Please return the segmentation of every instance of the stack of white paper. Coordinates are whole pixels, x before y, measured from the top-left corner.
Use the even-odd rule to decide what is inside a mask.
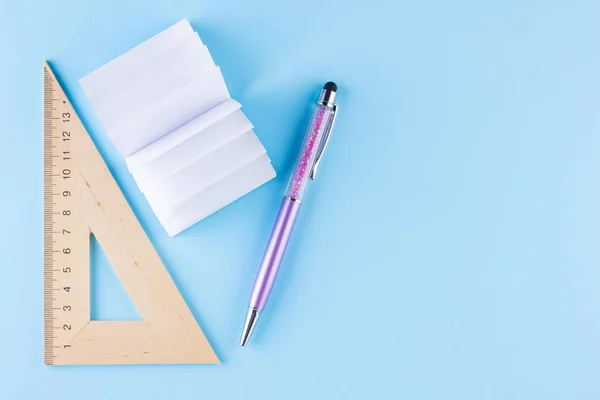
[[[108,134],[126,160],[130,171],[160,221],[171,237],[273,178],[275,174],[266,151],[252,130],[253,126],[241,110],[241,105],[231,98],[219,68],[215,65],[209,51],[187,20],[183,20],[81,79],[80,83],[93,108]]]

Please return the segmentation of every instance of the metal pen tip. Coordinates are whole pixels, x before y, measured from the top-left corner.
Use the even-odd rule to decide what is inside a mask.
[[[248,311],[242,334],[240,341],[240,346],[245,347],[247,344],[254,328],[255,327],[261,312],[262,311],[254,307],[249,307]]]

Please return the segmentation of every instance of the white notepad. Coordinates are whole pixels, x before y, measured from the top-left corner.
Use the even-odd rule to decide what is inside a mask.
[[[171,237],[275,177],[275,172],[266,151],[254,133],[254,127],[241,110],[241,105],[231,98],[220,70],[215,64],[208,50],[186,19],[174,25],[81,79],[80,83],[98,118],[119,151],[125,158],[129,169],[159,220]]]

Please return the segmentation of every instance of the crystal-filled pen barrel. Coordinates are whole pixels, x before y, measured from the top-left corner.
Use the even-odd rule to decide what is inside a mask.
[[[325,144],[324,138],[328,133],[332,126],[335,116],[335,108],[321,104],[317,104],[308,130],[305,136],[301,152],[287,189],[286,196],[301,202],[304,195],[314,167],[317,156],[322,150]]]

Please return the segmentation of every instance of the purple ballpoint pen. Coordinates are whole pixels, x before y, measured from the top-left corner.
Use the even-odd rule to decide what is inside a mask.
[[[327,145],[329,138],[337,113],[338,107],[335,103],[338,88],[334,82],[327,82],[322,90],[309,128],[304,141],[299,158],[277,217],[250,296],[249,307],[240,343],[241,346],[246,346],[261,313],[265,306],[272,288],[300,208],[305,189],[309,179],[314,180],[323,153]]]

